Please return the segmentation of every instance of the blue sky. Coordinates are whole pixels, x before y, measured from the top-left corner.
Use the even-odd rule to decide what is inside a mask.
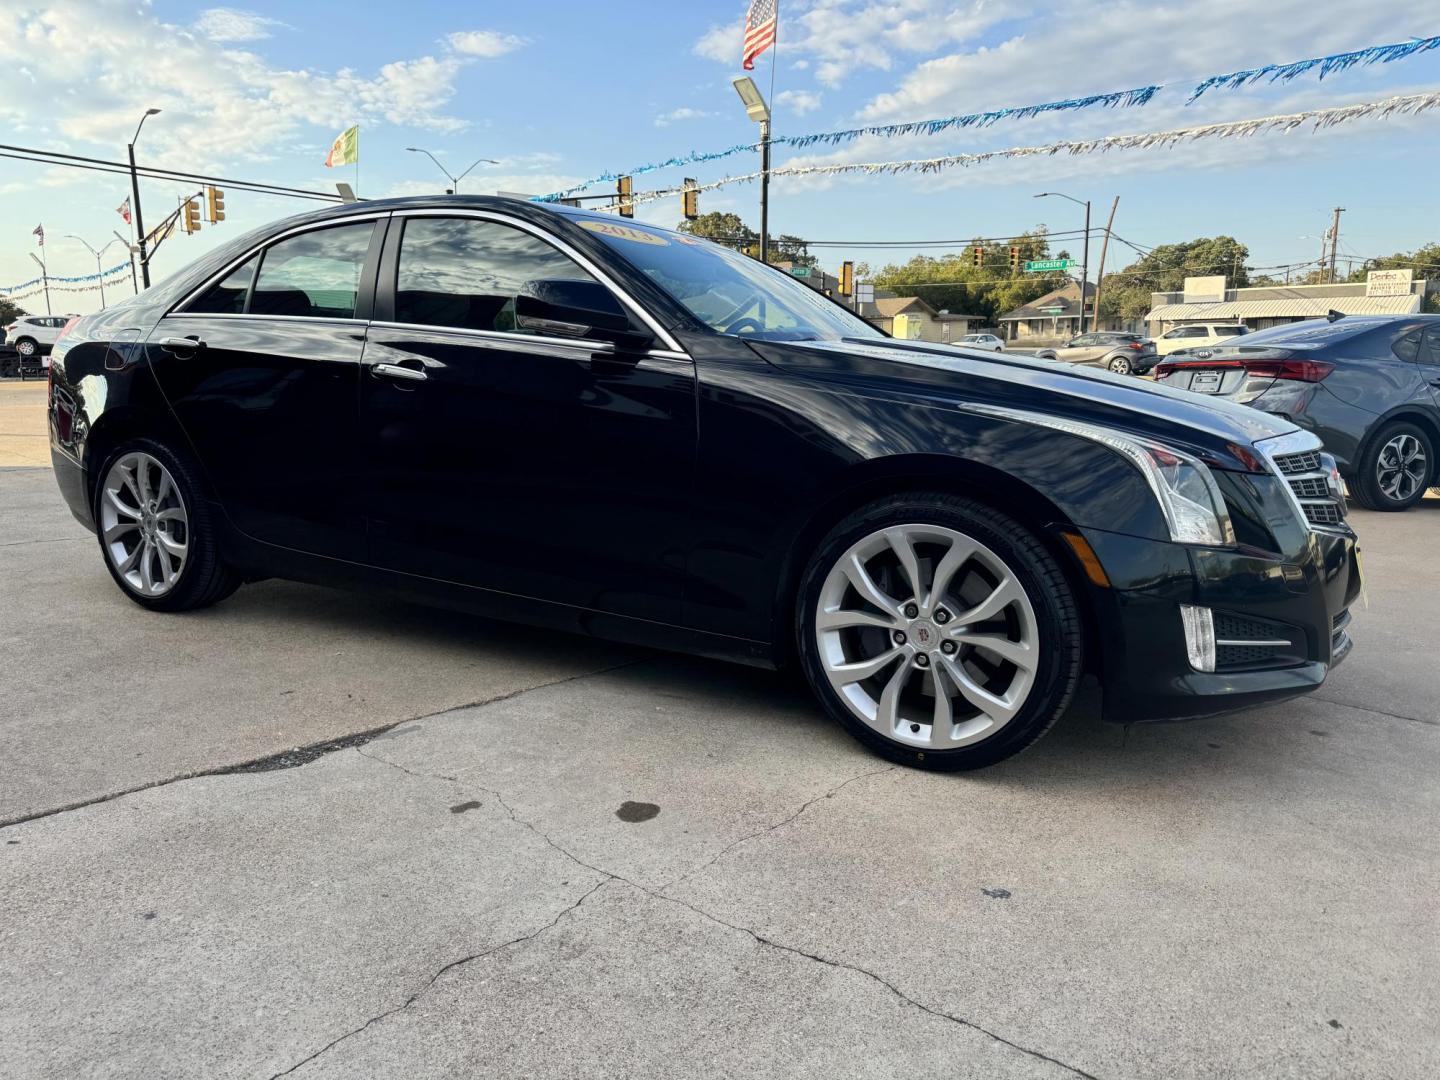
[[[502,162],[476,169],[464,191],[545,190],[676,154],[723,147],[755,137],[734,93],[744,3],[466,3],[303,5],[258,2],[232,8],[129,0],[12,1],[0,8],[0,38],[19,58],[0,103],[4,142],[118,159],[144,107],[165,109],[147,123],[138,151],[141,161],[318,189],[351,174],[321,166],[331,139],[354,118],[362,123],[361,194],[372,196],[436,191],[444,180],[428,160],[404,148],[423,145],[457,173],[482,155]],[[1440,88],[1440,53],[1287,85],[1213,91],[1187,107],[1188,87],[1205,75],[1440,33],[1421,6],[1358,5],[1330,0],[1183,0],[1162,4],[1120,0],[1101,5],[943,0],[782,0],[775,129],[783,135],[929,118],[1164,82],[1170,85],[1146,107],[1066,113],[949,133],[776,154],[776,163],[894,160],[1150,131],[1361,102]],[[823,240],[948,239],[1010,234],[1043,222],[1056,231],[1079,226],[1078,207],[1031,195],[1054,188],[1095,202],[1097,220],[1119,194],[1116,233],[1146,246],[1226,232],[1250,245],[1254,266],[1315,258],[1333,206],[1344,206],[1341,256],[1372,257],[1440,238],[1433,184],[1440,173],[1439,111],[1419,117],[1361,121],[1344,127],[1080,157],[1032,158],[927,176],[777,180],[772,186],[772,229]],[[0,286],[33,277],[31,228],[43,220],[52,275],[85,274],[95,262],[66,232],[100,243],[122,224],[113,210],[129,191],[126,179],[0,160]],[[225,225],[170,241],[155,263],[161,277],[242,229],[307,209],[309,203],[231,192]],[[639,177],[638,190],[753,170],[753,155]],[[702,210],[735,210],[757,225],[758,187],[739,185],[702,196]],[[149,219],[174,206],[179,186],[145,181],[144,198]],[[677,199],[641,207],[638,217],[671,226],[680,218]],[[876,263],[909,255],[826,248],[827,265],[852,256]],[[99,299],[83,292],[56,298],[57,309],[89,310]],[[768,53],[755,75],[768,93],[772,66]]]

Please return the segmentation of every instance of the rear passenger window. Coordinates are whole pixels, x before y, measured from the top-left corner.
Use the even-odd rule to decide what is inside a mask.
[[[399,255],[396,290],[395,318],[400,323],[490,331],[526,332],[515,325],[515,299],[526,287],[553,280],[594,281],[578,264],[538,237],[517,228],[494,221],[468,218],[416,218],[406,219]],[[615,315],[624,312],[617,301],[613,301]]]
[[[1432,366],[1440,366],[1440,326],[1430,326],[1425,329],[1418,353],[1417,359],[1420,364]]]
[[[1421,331],[1417,330],[1400,337],[1392,345],[1392,351],[1400,360],[1413,363],[1417,358],[1420,343]]]
[[[375,224],[366,222],[305,233],[276,243],[264,252],[250,300],[249,314],[318,318],[350,318],[354,316],[360,277]]]
[[[259,259],[257,255],[235,269],[222,280],[214,285],[187,307],[188,313],[228,314],[239,314],[244,312],[250,286]]]

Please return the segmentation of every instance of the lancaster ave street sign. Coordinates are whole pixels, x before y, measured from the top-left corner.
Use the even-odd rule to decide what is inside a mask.
[[[1025,261],[1024,268],[1026,272],[1042,272],[1070,270],[1076,263],[1069,259],[1049,259]]]

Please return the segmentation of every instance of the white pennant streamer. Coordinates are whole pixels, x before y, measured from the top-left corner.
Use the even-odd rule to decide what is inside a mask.
[[[951,168],[967,168],[994,160],[1065,154],[1074,156],[1120,150],[1171,146],[1178,143],[1218,138],[1248,138],[1267,131],[1288,131],[1313,121],[1314,131],[1365,118],[1385,118],[1396,115],[1411,115],[1440,107],[1440,91],[1422,94],[1399,96],[1373,102],[1141,134],[1121,135],[1082,140],[1066,140],[1044,145],[898,161],[779,167],[770,170],[770,177],[860,174],[936,173]],[[703,192],[759,179],[762,174],[757,171],[700,185],[696,190]],[[635,193],[634,203],[649,202],[679,194],[682,187]]]

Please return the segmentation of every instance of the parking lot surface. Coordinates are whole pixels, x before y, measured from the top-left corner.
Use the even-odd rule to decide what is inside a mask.
[[[278,581],[248,587],[212,610],[184,616],[150,615],[124,600],[105,572],[93,538],[69,517],[43,464],[9,457],[0,469],[0,823],[0,1074],[9,1077],[711,1076],[1026,1077],[1432,1077],[1440,1073],[1436,956],[1440,954],[1440,704],[1434,666],[1440,571],[1432,557],[1440,499],[1394,517],[1355,511],[1369,575],[1351,657],[1314,696],[1266,710],[1179,725],[1123,728],[1100,722],[1093,687],[1033,750],[982,773],[942,777],[894,767],[863,752],[783,676],[631,649]],[[0,451],[33,413],[13,384],[0,386]]]

